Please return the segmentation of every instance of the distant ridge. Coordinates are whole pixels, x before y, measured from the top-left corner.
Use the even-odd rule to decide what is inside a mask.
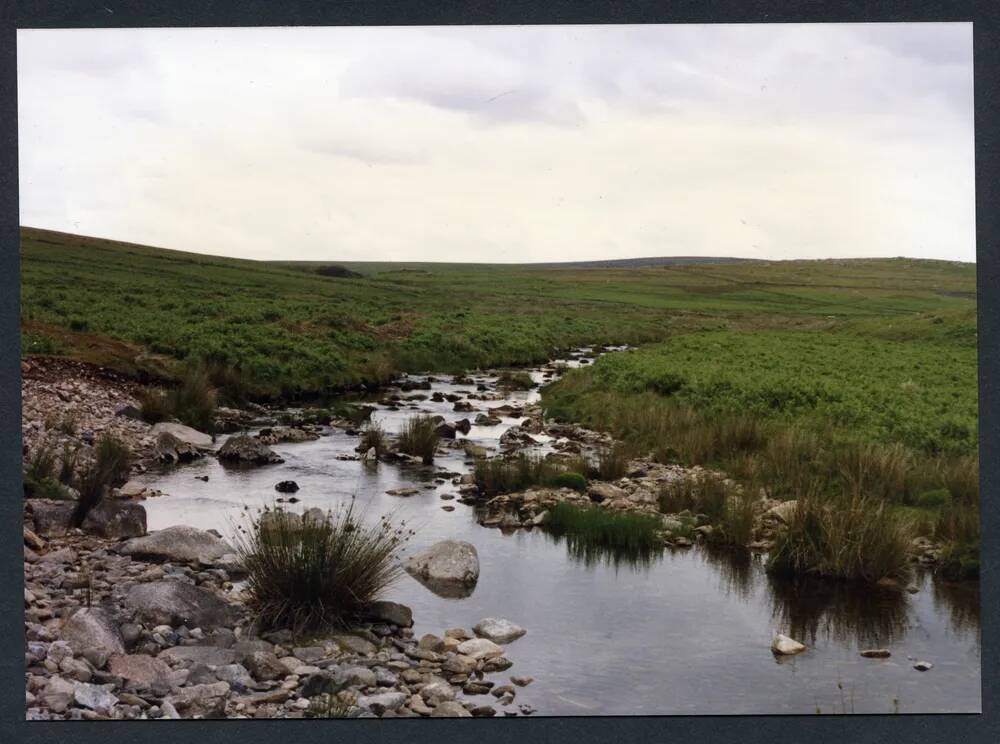
[[[589,268],[633,268],[652,267],[670,265],[686,265],[754,262],[762,259],[754,259],[730,257],[680,256],[665,256],[663,257],[650,257],[581,261],[535,262],[527,262],[520,265],[531,268]]]

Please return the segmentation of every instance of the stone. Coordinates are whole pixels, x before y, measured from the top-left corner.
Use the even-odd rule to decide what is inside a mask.
[[[458,654],[470,657],[475,660],[494,658],[503,655],[503,649],[495,643],[485,638],[476,638],[462,642],[457,649]]]
[[[208,629],[218,626],[229,626],[235,623],[239,615],[238,609],[209,590],[179,581],[163,580],[144,584],[137,584],[130,587],[125,596],[125,605],[134,610],[141,619],[148,624],[167,624],[173,627],[183,625]]]
[[[153,451],[154,457],[161,462],[173,464],[190,462],[204,456],[203,450],[192,444],[184,442],[168,432],[161,432],[156,439]]]
[[[416,488],[408,487],[404,488],[400,488],[387,490],[385,494],[400,497],[407,497],[419,494],[420,490]]]
[[[473,717],[492,717],[496,715],[496,711],[492,706],[485,704],[481,705],[478,705],[472,708],[470,712]]]
[[[424,701],[431,705],[436,705],[442,702],[454,700],[456,696],[456,690],[446,680],[435,680],[423,686],[420,691],[420,695]]]
[[[334,672],[334,679],[338,684],[342,684],[348,687],[371,687],[375,686],[377,681],[376,674],[370,669],[360,666],[353,666],[339,669]]]
[[[224,718],[226,698],[230,692],[230,685],[226,682],[220,681],[215,683],[195,685],[188,687],[180,687],[164,700],[171,704],[186,717],[201,716],[205,718]]]
[[[789,500],[781,503],[768,510],[764,515],[771,517],[779,522],[787,524],[794,514],[797,508],[798,500]]]
[[[145,484],[137,480],[133,479],[128,481],[119,488],[119,494],[121,498],[129,499],[141,497],[149,489]]]
[[[243,664],[247,671],[258,681],[269,681],[283,679],[287,674],[287,670],[275,654],[269,651],[254,651],[244,657]]]
[[[499,644],[509,643],[523,636],[527,631],[523,628],[506,619],[498,618],[485,618],[472,627],[476,635]]]
[[[891,656],[891,652],[886,649],[869,649],[860,651],[860,655],[865,658],[888,658]]]
[[[587,493],[591,500],[597,503],[622,499],[627,497],[626,492],[622,489],[609,483],[603,482],[592,482],[589,487]]]
[[[188,563],[198,566],[217,567],[239,573],[239,563],[235,549],[226,542],[210,532],[183,525],[178,525],[154,532],[147,536],[129,539],[118,548],[119,553],[143,560],[166,561]]]
[[[40,499],[29,499],[24,502],[32,514],[34,525],[34,532],[43,537],[48,537],[65,535],[69,530],[72,517],[75,510],[75,502],[68,500]]]
[[[169,664],[192,666],[196,664],[203,664],[211,666],[217,666],[236,663],[238,659],[238,654],[232,650],[210,646],[175,646],[162,651],[156,658]]]
[[[800,642],[796,641],[785,635],[781,634],[776,634],[772,642],[771,647],[772,652],[777,655],[794,655],[802,652],[806,650],[806,646]]]
[[[170,689],[168,677],[171,668],[162,660],[145,654],[119,655],[111,656],[108,662],[108,666],[110,673],[123,679],[125,689],[133,691],[150,691],[157,695],[166,695]]]
[[[227,664],[216,667],[214,675],[218,680],[226,682],[236,691],[244,691],[250,688],[254,685],[255,681],[247,669],[247,668],[240,664]]]
[[[475,547],[468,542],[451,540],[443,540],[406,559],[403,566],[410,574],[430,581],[460,584],[476,584],[480,570],[478,556]]]
[[[203,450],[211,450],[214,446],[212,436],[185,425],[174,422],[159,422],[151,428],[150,435],[157,438],[163,433],[169,434],[181,442]]]
[[[114,707],[118,702],[118,698],[111,692],[113,685],[100,685],[85,683],[77,683],[74,690],[74,700],[78,704],[102,714],[109,715]]]
[[[125,653],[125,642],[118,625],[108,611],[102,608],[90,608],[84,607],[79,609],[64,622],[60,630],[61,637],[68,642],[77,654],[82,654],[89,649],[94,649],[108,656]]]
[[[411,608],[405,605],[399,603],[388,601],[376,601],[367,607],[367,613],[368,617],[376,621],[380,621],[390,623],[402,627],[411,627],[413,624],[413,616]]]
[[[344,634],[337,634],[330,638],[342,649],[360,655],[371,655],[377,650],[374,644],[356,635]]]
[[[433,717],[472,717],[472,714],[459,703],[455,701],[445,701],[436,706],[430,716]]]
[[[917,661],[912,667],[918,671],[924,672],[928,671],[933,668],[933,664],[929,662],[925,661]]]
[[[244,465],[248,464],[259,465],[283,463],[285,461],[260,440],[250,436],[240,435],[229,438],[218,451],[217,456],[220,461],[227,464]]]
[[[407,701],[406,695],[401,692],[385,692],[377,694],[365,696],[360,696],[357,700],[357,705],[362,708],[368,709],[373,713],[380,716],[387,711],[397,711],[404,706]]]
[[[146,535],[147,523],[146,510],[141,504],[119,499],[104,498],[88,512],[81,526],[85,532],[107,538],[122,539],[140,537]]]
[[[275,485],[275,490],[282,493],[296,493],[299,489],[298,484],[292,480],[284,480],[286,481],[281,481]]]
[[[514,685],[522,687],[526,686],[530,684],[534,681],[534,678],[529,676],[511,676],[510,680]]]
[[[65,711],[74,700],[76,688],[74,683],[57,676],[50,677],[46,686],[39,697],[44,706],[56,713],[61,713]]]

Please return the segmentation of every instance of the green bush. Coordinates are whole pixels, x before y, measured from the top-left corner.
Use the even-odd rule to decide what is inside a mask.
[[[587,490],[587,480],[581,473],[567,471],[554,474],[548,477],[545,482],[545,485],[556,488],[568,488],[576,491],[582,493]]]
[[[648,556],[662,549],[663,541],[659,534],[662,527],[660,520],[654,516],[632,512],[612,512],[599,507],[581,507],[562,502],[552,506],[545,526],[553,535],[566,538],[572,551],[586,558],[608,551],[616,555],[638,559]]]
[[[980,547],[978,542],[974,543],[956,543],[949,545],[942,554],[936,571],[946,580],[955,581],[978,578],[980,571]]]
[[[534,388],[535,384],[529,373],[522,371],[515,371],[505,370],[499,375],[497,383],[498,387],[510,389],[527,390]]]
[[[255,624],[259,630],[290,628],[296,633],[319,631],[336,626],[345,626],[395,580],[401,571],[397,553],[413,533],[394,525],[387,515],[374,524],[368,525],[355,513],[353,499],[350,504],[320,519],[304,520],[298,516],[265,509],[251,518],[246,526],[237,532],[235,546],[247,573],[246,588],[247,604],[255,615]]]
[[[917,495],[914,500],[914,505],[924,509],[935,509],[943,507],[951,503],[951,496],[948,490],[943,488],[923,492]]]

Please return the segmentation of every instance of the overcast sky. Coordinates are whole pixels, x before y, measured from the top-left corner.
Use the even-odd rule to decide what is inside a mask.
[[[21,224],[193,251],[247,258],[321,260],[544,261],[671,255],[711,255],[774,258],[897,256],[975,260],[972,52],[971,24],[830,25],[26,30],[18,31]]]

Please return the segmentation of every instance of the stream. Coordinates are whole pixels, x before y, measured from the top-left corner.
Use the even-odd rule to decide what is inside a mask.
[[[296,480],[298,502],[284,508],[299,513],[311,507],[334,508],[354,498],[368,520],[388,512],[417,532],[405,548],[409,554],[444,539],[466,540],[476,546],[481,566],[479,582],[470,597],[441,598],[404,573],[383,596],[413,608],[415,636],[461,626],[467,629],[484,617],[505,617],[527,629],[527,635],[507,645],[505,654],[514,664],[510,671],[489,676],[500,684],[511,675],[531,675],[535,682],[518,690],[515,706],[528,702],[541,715],[785,714],[981,712],[979,599],[977,583],[947,584],[927,574],[916,577],[920,592],[910,594],[821,583],[796,584],[769,579],[760,556],[703,547],[665,552],[645,563],[574,557],[565,544],[540,529],[506,532],[477,524],[474,508],[440,496],[457,492],[450,479],[435,484],[436,472],[469,473],[472,464],[459,448],[436,458],[433,469],[337,459],[354,453],[359,438],[332,427],[317,441],[273,445],[285,463],[243,470],[224,469],[213,456],[139,479],[165,494],[145,501],[150,532],[181,523],[230,535],[250,509],[274,503],[278,481]],[[508,392],[494,401],[472,400],[475,413],[455,413],[451,402],[431,402],[432,392],[467,395],[476,385],[454,385],[450,375],[436,377],[431,390],[414,390],[429,400],[403,402],[396,411],[377,403],[372,417],[392,433],[419,411],[454,421],[506,403],[522,405],[539,400],[538,390]],[[500,426],[473,426],[466,438],[496,451],[501,433],[521,419],[503,418]],[[774,631],[784,632],[810,647],[800,656],[775,658],[769,648]],[[891,659],[866,659],[858,655],[865,648],[890,648]],[[589,349],[561,361],[571,367],[591,360]],[[496,377],[478,373],[472,377],[495,393]],[[417,496],[387,496],[386,490],[419,487]],[[924,673],[912,668],[916,660],[930,661],[934,668]],[[536,382],[544,382],[545,367],[528,370]],[[551,437],[534,435],[544,452]]]

